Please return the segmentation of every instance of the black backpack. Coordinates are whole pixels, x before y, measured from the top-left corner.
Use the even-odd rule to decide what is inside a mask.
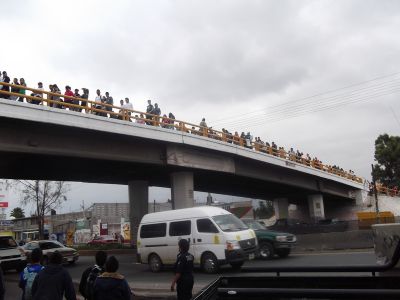
[[[98,266],[94,266],[91,270],[87,278],[85,289],[85,293],[86,299],[91,300],[95,299],[94,298],[94,285],[97,278],[102,272],[102,268],[101,270]]]

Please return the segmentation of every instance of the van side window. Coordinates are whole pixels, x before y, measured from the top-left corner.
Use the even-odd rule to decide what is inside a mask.
[[[195,222],[197,222],[197,229],[199,233],[217,233],[219,232],[215,225],[208,219],[199,219]]]
[[[140,236],[142,238],[148,238],[165,237],[166,235],[166,223],[161,223],[157,224],[141,225]]]
[[[191,221],[189,220],[187,221],[183,221],[171,222],[170,224],[169,231],[169,235],[172,236],[190,235],[191,233]]]

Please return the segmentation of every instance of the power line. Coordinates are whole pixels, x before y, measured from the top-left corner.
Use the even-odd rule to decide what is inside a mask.
[[[387,78],[393,77],[400,74],[400,72],[397,72],[392,74],[378,77],[365,81],[357,83],[340,88],[317,94],[303,98],[293,100],[283,103],[271,106],[264,107],[262,110],[268,110],[270,111],[274,109],[274,108],[278,108],[289,104],[311,99],[321,96],[348,89],[352,87],[365,85],[366,84],[377,81]],[[260,113],[260,110],[259,110],[253,111],[232,116],[219,119],[213,121],[213,124],[221,124],[225,122],[219,122],[222,120],[231,120],[236,118],[242,118],[247,115],[258,113]],[[372,87],[365,87],[360,89],[358,90],[361,90],[370,88]],[[387,83],[388,82],[382,82],[384,83],[380,83],[377,85],[381,85]],[[317,101],[319,100],[318,98]]]
[[[286,112],[288,110],[301,108],[307,104],[313,104],[313,102],[319,103],[323,101],[327,102],[332,101],[339,98],[347,97],[361,93],[371,90],[382,89],[386,87],[393,87],[390,85],[396,86],[400,81],[394,81],[388,82],[381,83],[377,85],[352,91],[345,93],[333,95],[325,98],[313,100],[298,104],[294,106],[284,107],[276,109],[272,109],[269,111],[255,117],[248,117],[244,116],[236,120],[232,120],[225,123],[226,124],[237,123],[242,121],[251,120],[255,118],[264,117],[264,115],[271,115],[282,112]]]
[[[389,95],[400,92],[400,87],[399,89],[393,90],[388,92],[388,93],[377,95],[371,95],[371,97],[366,97],[349,102],[345,103],[338,103],[338,105],[333,105],[329,107],[320,107],[316,109],[312,110],[306,111],[300,114],[296,114],[288,115],[282,118],[274,118],[248,124],[246,127],[249,128],[263,124],[268,124],[277,122],[297,117],[308,114],[331,109],[333,110],[337,110],[343,108],[344,106],[364,101],[367,101],[372,99],[376,99],[376,97],[380,97]]]
[[[347,98],[342,99],[344,95],[340,95],[325,99],[329,101],[318,103],[312,106],[311,105],[307,106],[303,105],[290,108],[286,108],[275,112],[270,114],[260,115],[256,117],[250,119],[246,119],[235,121],[229,122],[225,125],[234,124],[238,126],[244,125],[263,120],[266,121],[270,119],[275,117],[286,116],[289,114],[301,113],[308,110],[313,109],[320,107],[328,107],[337,103],[346,104],[347,102],[351,103],[356,99],[362,99],[374,96],[378,97],[382,95],[386,95],[388,92],[397,91],[400,85],[396,83],[389,86],[385,86],[369,91],[365,90],[361,92],[354,93],[347,95],[346,94]],[[339,98],[339,101],[335,100]]]

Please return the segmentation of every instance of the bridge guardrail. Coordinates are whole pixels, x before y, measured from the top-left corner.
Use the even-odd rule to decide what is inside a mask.
[[[1,94],[26,98],[30,104],[45,105],[55,108],[68,108],[73,111],[89,114],[93,114],[113,118],[132,122],[132,118],[135,122],[154,126],[158,126],[192,134],[210,138],[250,149],[272,156],[287,160],[290,163],[296,163],[332,174],[362,184],[365,180],[361,177],[355,175],[348,172],[337,169],[329,165],[325,165],[316,160],[300,157],[295,154],[289,153],[282,148],[274,147],[247,140],[239,136],[223,131],[214,130],[210,127],[203,127],[192,123],[139,111],[99,102],[87,99],[64,95],[60,93],[56,93],[34,88],[2,82],[0,82],[1,85],[32,91],[33,93],[45,95],[48,97],[41,97],[2,90],[0,90]],[[85,105],[80,105],[75,103],[65,102],[65,99],[81,102],[87,103]],[[131,116],[136,113],[138,116]],[[113,109],[119,110],[117,113]]]

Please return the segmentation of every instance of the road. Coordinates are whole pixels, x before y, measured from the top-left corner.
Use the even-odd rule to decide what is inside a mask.
[[[268,267],[283,266],[334,266],[357,265],[371,265],[375,264],[375,256],[373,252],[364,251],[360,252],[344,252],[328,253],[300,254],[292,255],[287,258],[281,259],[278,258],[266,261],[258,260],[246,262],[244,266],[264,266]],[[151,294],[153,299],[158,292],[160,296],[164,298],[169,288],[172,277],[172,269],[168,269],[158,273],[153,273],[149,270],[147,265],[142,265],[135,262],[136,258],[132,255],[117,255],[120,265],[119,272],[125,276],[133,290],[144,296]],[[220,275],[224,276],[238,274],[227,266],[222,268],[218,274],[212,275],[204,274],[199,270],[195,270],[195,289],[197,291],[208,284]],[[74,282],[78,283],[83,270],[94,263],[94,257],[81,256],[78,262],[74,265],[70,266],[65,266],[72,276]],[[5,275],[7,294],[6,299],[19,299],[21,294],[17,284],[18,273],[9,271]]]

